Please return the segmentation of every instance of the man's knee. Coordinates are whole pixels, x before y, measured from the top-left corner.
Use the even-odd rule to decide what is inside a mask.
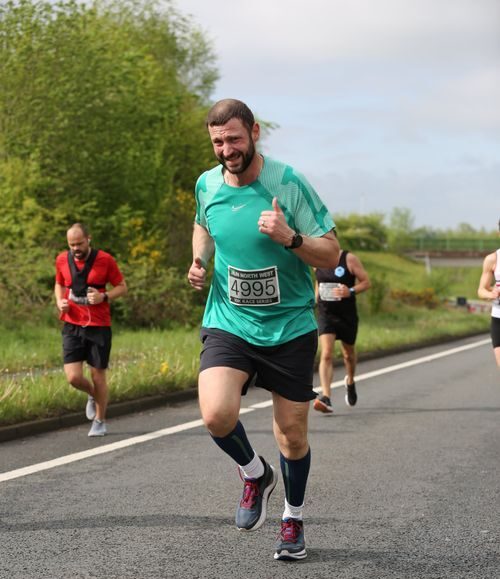
[[[278,442],[281,449],[286,451],[285,454],[287,456],[296,454],[308,446],[307,430],[305,426],[296,424],[280,429],[277,433]]]
[[[322,347],[320,353],[320,362],[327,363],[331,363],[332,355],[333,357],[333,352],[332,348],[326,347],[328,348]]]
[[[500,348],[495,348],[494,351],[495,356],[497,364],[497,365],[500,369]]]
[[[348,348],[344,347],[342,352],[343,354],[343,359],[348,362],[353,363],[356,361],[356,355],[354,347],[352,347]]]
[[[222,437],[226,436],[233,431],[236,426],[238,420],[238,416],[233,416],[231,413],[216,409],[212,409],[210,410],[202,411],[202,417],[206,428],[213,436]]]
[[[73,372],[74,371],[70,372],[67,372],[66,375],[67,380],[70,385],[76,388],[78,388],[84,385],[86,381],[85,376],[84,378],[83,373]]]
[[[91,372],[91,375],[93,383],[97,386],[100,387],[106,386],[106,369],[101,369],[92,367],[90,368]]]

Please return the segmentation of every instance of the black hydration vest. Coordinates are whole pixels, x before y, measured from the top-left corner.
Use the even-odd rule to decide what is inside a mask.
[[[98,253],[98,250],[92,249],[87,259],[83,268],[79,270],[76,265],[71,251],[67,252],[68,263],[71,275],[72,281],[71,285],[69,286],[76,297],[86,297],[88,288],[87,281],[89,273],[94,263]],[[93,284],[93,287],[98,288],[105,288],[105,285],[101,285]]]

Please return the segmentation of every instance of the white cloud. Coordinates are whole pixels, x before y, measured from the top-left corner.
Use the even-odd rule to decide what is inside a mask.
[[[242,57],[249,60],[265,56],[272,61],[292,61],[300,63],[331,62],[341,59],[369,59],[380,58],[394,60],[429,57],[433,60],[440,57],[462,59],[464,55],[487,54],[499,47],[498,30],[500,6],[496,0],[310,0],[306,3],[302,0],[242,0],[220,1],[217,6],[204,0],[182,0],[178,5],[183,12],[192,12],[200,24],[214,39],[228,62],[238,63]]]
[[[481,131],[500,140],[500,68],[498,62],[496,67],[478,69],[466,75],[449,79],[420,102],[416,111],[416,121],[425,122],[429,125],[436,126],[452,131]]]

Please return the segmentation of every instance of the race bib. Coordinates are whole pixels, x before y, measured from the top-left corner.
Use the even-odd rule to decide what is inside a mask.
[[[228,265],[228,294],[230,302],[239,306],[266,306],[280,303],[280,296],[277,267],[275,266],[263,269],[251,270],[242,270]]]
[[[334,296],[333,291],[336,288],[340,287],[341,285],[340,283],[326,282],[320,282],[319,285],[319,295],[322,301],[341,301],[341,298]]]

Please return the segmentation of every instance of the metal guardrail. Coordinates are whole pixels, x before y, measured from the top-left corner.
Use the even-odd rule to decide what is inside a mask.
[[[482,314],[491,312],[491,302],[484,301],[478,300],[469,300],[464,297],[458,297],[454,298],[449,298],[447,302],[449,306],[462,307],[471,313],[478,313]]]

